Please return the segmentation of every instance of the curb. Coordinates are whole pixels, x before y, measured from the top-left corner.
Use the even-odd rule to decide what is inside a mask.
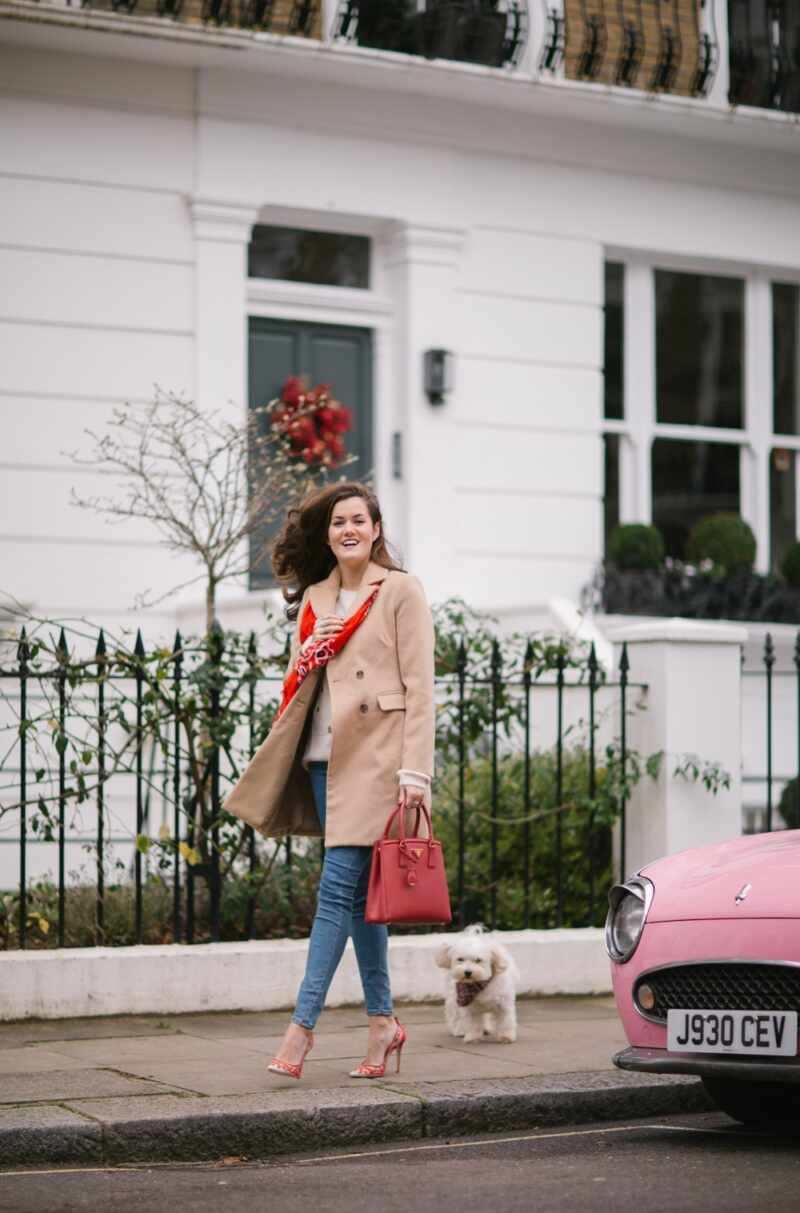
[[[73,1101],[58,1104],[0,1107],[0,1167],[51,1164],[114,1164],[139,1162],[212,1160],[225,1156],[254,1158],[399,1141],[704,1111],[712,1106],[699,1080],[682,1076],[654,1076],[603,1071],[507,1080],[372,1086],[367,1090],[285,1091],[264,1096],[204,1098],[160,1095]]]

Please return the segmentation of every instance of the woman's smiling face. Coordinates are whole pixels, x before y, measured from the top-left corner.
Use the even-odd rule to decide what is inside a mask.
[[[356,566],[369,560],[374,542],[380,536],[380,524],[372,521],[366,501],[360,497],[350,497],[335,504],[331,516],[328,531],[328,542],[339,565]]]

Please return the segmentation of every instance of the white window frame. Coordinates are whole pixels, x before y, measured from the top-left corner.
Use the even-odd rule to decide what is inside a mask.
[[[771,560],[770,457],[775,447],[795,452],[796,531],[800,538],[800,436],[776,434],[773,429],[772,307],[771,284],[776,282],[800,284],[799,271],[655,254],[641,254],[608,247],[604,260],[624,265],[623,328],[623,420],[602,419],[601,433],[619,435],[619,523],[652,522],[651,452],[657,437],[740,445],[740,513],[752,527],[757,541],[756,570],[767,573]],[[744,281],[743,427],[738,429],[657,422],[656,385],[655,270],[659,269],[688,273],[738,277]]]

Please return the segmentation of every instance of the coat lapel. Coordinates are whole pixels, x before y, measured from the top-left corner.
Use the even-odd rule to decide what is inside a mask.
[[[337,565],[326,579],[311,586],[309,590],[309,597],[316,618],[333,614],[341,583],[339,570]],[[375,587],[374,583],[385,580],[388,570],[370,561],[356,598],[349,612],[351,616],[372,593]]]

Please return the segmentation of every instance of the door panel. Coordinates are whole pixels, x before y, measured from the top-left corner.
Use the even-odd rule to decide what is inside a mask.
[[[345,440],[348,452],[356,456],[356,460],[342,471],[351,479],[360,479],[372,471],[372,335],[371,330],[351,327],[251,318],[249,329],[249,407],[254,408],[262,406],[278,395],[285,380],[292,375],[304,376],[311,387],[328,382],[335,397],[352,410],[353,425]],[[251,539],[251,589],[273,584],[268,559],[256,558],[279,528],[278,523]]]

